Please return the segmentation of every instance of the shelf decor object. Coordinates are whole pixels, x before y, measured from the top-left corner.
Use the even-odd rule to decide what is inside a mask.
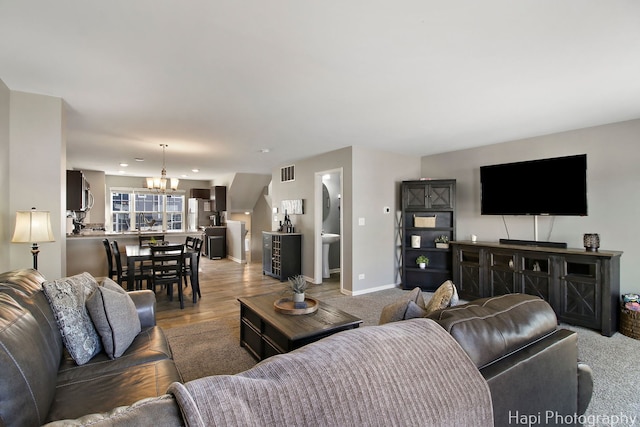
[[[34,208],[29,211],[17,211],[15,227],[12,242],[17,243],[32,243],[33,267],[34,271],[38,269],[37,259],[39,251],[38,242],[55,242],[54,236],[52,231],[50,213],[49,211],[38,211]]]
[[[595,233],[587,233],[583,235],[583,242],[584,246],[587,251],[593,251],[591,252],[597,251],[600,246],[600,241],[599,234]]]
[[[436,216],[430,216],[426,217],[416,216],[414,214],[414,226],[416,227],[427,228],[434,228],[436,225]]]

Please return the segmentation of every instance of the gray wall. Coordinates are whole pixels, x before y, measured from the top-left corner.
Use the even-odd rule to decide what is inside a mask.
[[[9,191],[10,178],[9,155],[9,133],[10,91],[1,79],[0,81],[0,200],[3,200],[0,204],[0,236],[0,271],[5,271],[9,270],[10,261],[9,252],[11,233],[10,224],[13,224],[14,219],[8,201],[10,196]]]
[[[388,152],[354,147],[348,147],[295,162],[296,178],[294,182],[280,183],[280,168],[273,170],[272,195],[273,207],[279,207],[282,200],[293,199],[304,199],[306,214],[291,216],[296,230],[302,233],[302,274],[308,277],[314,277],[316,241],[321,236],[315,236],[315,173],[342,168],[342,178],[343,190],[341,203],[343,219],[341,276],[345,293],[362,294],[398,284],[398,228],[399,190],[401,180],[418,179],[420,170],[420,159]],[[391,213],[384,213],[384,207],[390,207]],[[364,219],[364,225],[359,225],[360,218]],[[272,227],[278,227],[276,221]]]
[[[9,174],[8,197],[3,200],[9,207],[9,220],[3,223],[6,239],[10,240],[15,222],[15,212],[19,210],[28,210],[33,207],[50,212],[52,229],[55,238],[55,242],[41,243],[38,259],[38,268],[46,278],[57,278],[63,276],[66,266],[66,241],[64,237],[65,225],[66,192],[64,188],[66,177],[66,160],[65,119],[64,104],[60,98],[15,91],[9,91],[9,146],[8,155]],[[29,243],[9,243],[9,269],[32,267],[32,257]]]
[[[640,180],[640,119],[619,123],[589,128],[430,156],[422,157],[422,176],[457,178],[457,240],[467,240],[471,234],[476,234],[479,240],[495,242],[501,238],[533,240],[533,217],[515,216],[504,216],[509,232],[508,236],[501,216],[480,216],[480,191],[479,168],[484,165],[586,153],[588,165],[587,181],[588,191],[588,217],[539,217],[539,240],[566,242],[571,247],[582,248],[582,234],[587,233],[600,233],[601,249],[624,251],[621,261],[621,293],[640,291],[636,278],[640,275],[640,266],[636,261],[640,256],[640,228],[637,221],[640,216],[640,202],[637,197]]]

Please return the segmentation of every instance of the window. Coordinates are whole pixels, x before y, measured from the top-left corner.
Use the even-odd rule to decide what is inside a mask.
[[[111,231],[119,232],[139,230],[144,231],[184,230],[184,194],[160,194],[141,189],[111,189]]]

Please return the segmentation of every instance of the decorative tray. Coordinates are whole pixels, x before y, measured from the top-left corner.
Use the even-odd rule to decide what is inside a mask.
[[[304,301],[308,304],[306,308],[295,308],[293,300],[289,298],[283,298],[279,299],[274,302],[274,306],[275,310],[283,314],[296,315],[309,314],[314,312],[318,310],[319,303],[315,298],[306,297]]]

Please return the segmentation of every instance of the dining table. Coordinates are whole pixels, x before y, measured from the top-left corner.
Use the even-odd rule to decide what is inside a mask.
[[[149,246],[131,245],[126,245],[126,258],[128,271],[131,272],[135,271],[136,264],[145,261],[151,260],[151,249]],[[193,301],[196,304],[199,293],[199,282],[198,278],[199,262],[199,255],[198,251],[185,245],[184,250],[184,259],[190,259],[191,267],[190,279],[192,287]],[[135,289],[135,275],[129,273],[127,280],[127,289],[130,291]]]

